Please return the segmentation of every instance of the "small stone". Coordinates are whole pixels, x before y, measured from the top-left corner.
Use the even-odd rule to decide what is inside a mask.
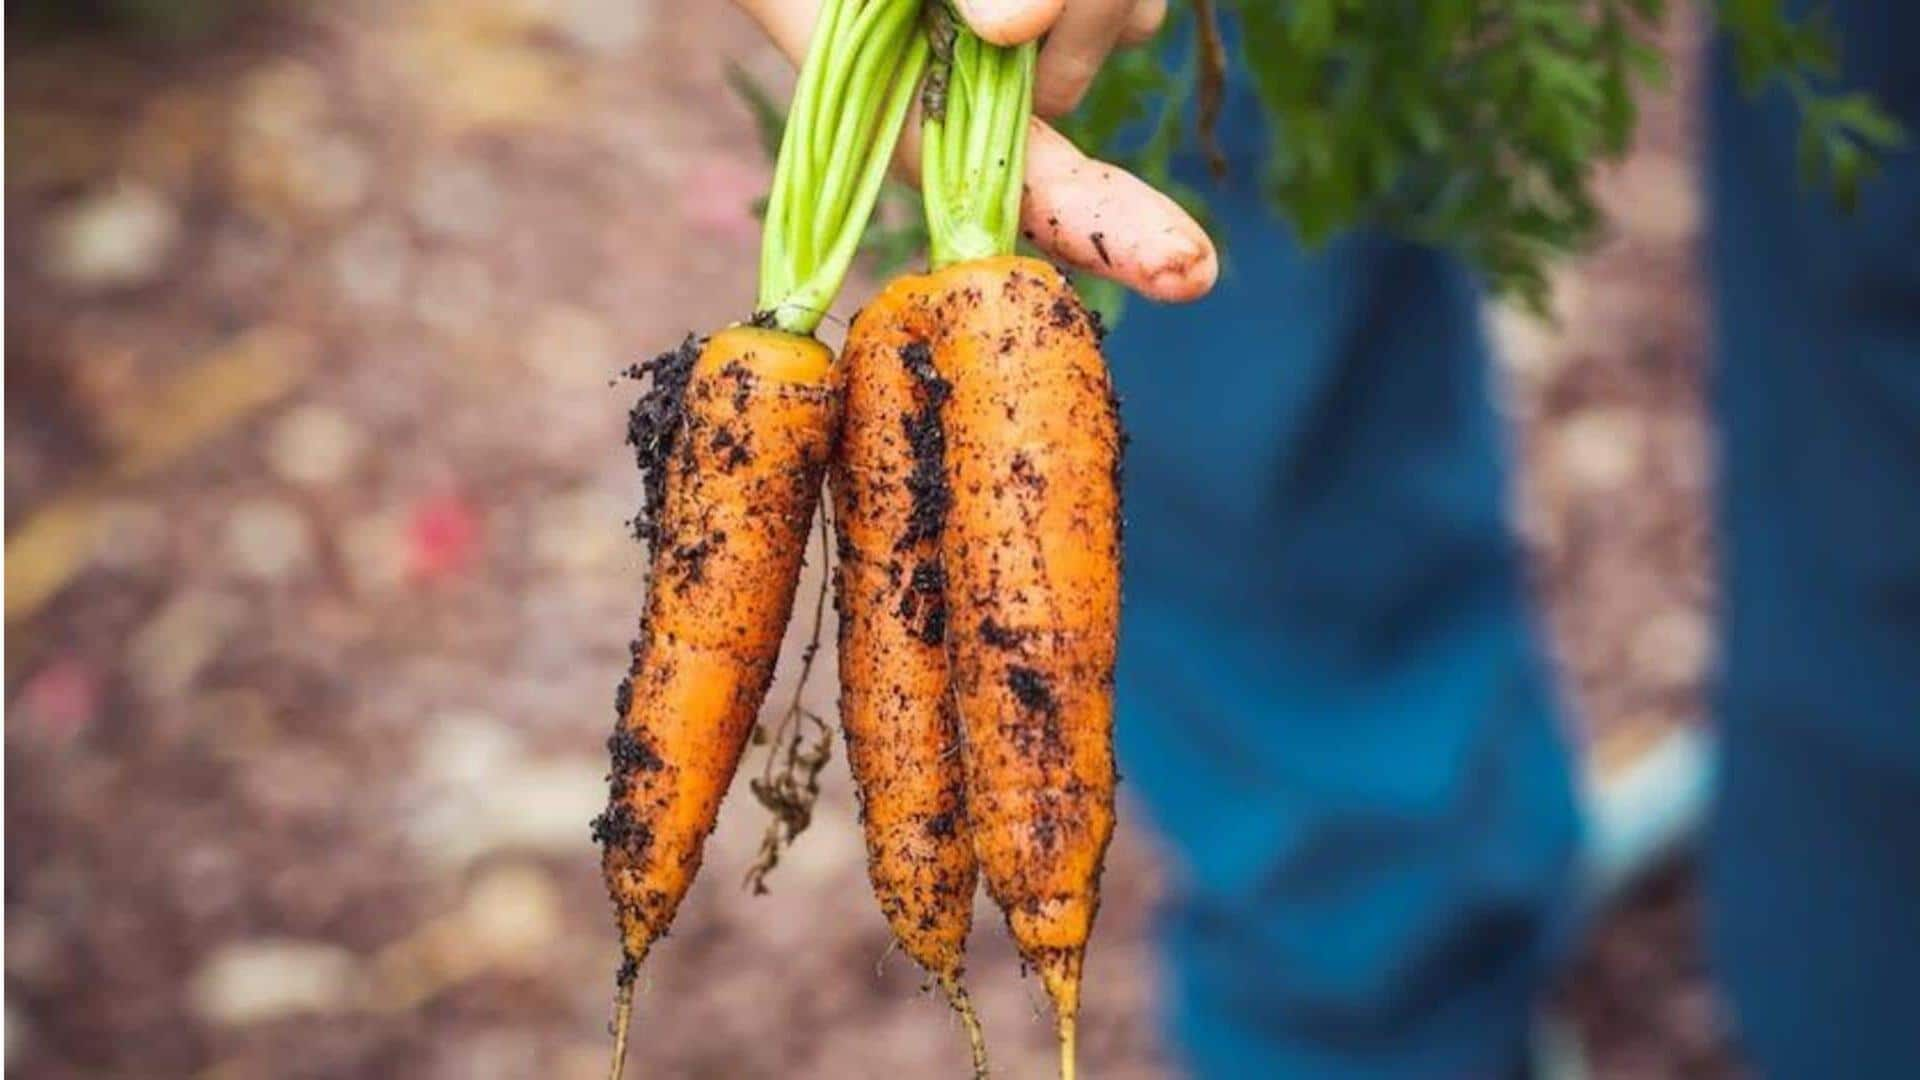
[[[338,215],[354,209],[364,200],[373,179],[374,165],[368,153],[352,140],[340,135],[328,135],[302,145],[301,150],[290,161],[290,194],[305,207],[325,215]]]
[[[359,223],[337,242],[330,255],[330,264],[335,287],[343,298],[351,304],[370,308],[391,306],[398,301],[411,273],[412,247],[406,235],[391,223],[374,220]]]
[[[521,752],[520,744],[512,730],[490,714],[469,710],[438,714],[420,742],[417,752],[416,774],[432,782],[457,790],[478,790],[496,773],[505,769]]]
[[[135,633],[126,654],[132,681],[147,697],[158,700],[175,697],[191,687],[209,662],[213,660],[239,630],[246,614],[244,605],[230,594],[197,589],[177,595]]]
[[[1557,439],[1557,460],[1566,477],[1576,485],[1591,490],[1614,490],[1631,480],[1639,467],[1644,446],[1643,424],[1638,416],[1627,409],[1601,407],[1586,410],[1566,419]]]
[[[541,566],[565,573],[592,576],[617,565],[630,551],[630,535],[623,521],[632,513],[627,504],[605,492],[590,489],[554,496],[536,507],[531,543],[533,559]]]
[[[577,853],[585,823],[602,809],[606,795],[606,761],[582,756],[521,764],[499,778],[499,787],[488,794],[494,820],[493,839],[500,848],[513,848],[556,855]]]
[[[1652,616],[1634,634],[1631,645],[1632,664],[1636,673],[1657,685],[1669,688],[1690,685],[1701,678],[1709,662],[1713,644],[1710,626],[1702,613],[1686,607],[1671,607]]]
[[[85,200],[53,221],[47,263],[52,276],[71,286],[91,291],[134,286],[148,282],[160,271],[179,233],[178,211],[153,189],[129,181]]]
[[[485,263],[476,258],[464,256],[443,256],[430,262],[421,275],[414,297],[414,309],[417,318],[430,329],[452,336],[469,334],[480,328],[492,310],[494,289],[491,273]]]
[[[1499,304],[1489,308],[1489,322],[1495,355],[1501,367],[1520,382],[1522,390],[1544,385],[1565,364],[1561,352],[1561,338],[1554,327],[1528,311],[1509,304]]]
[[[525,1032],[510,1029],[469,1034],[436,1048],[426,1070],[423,1080],[522,1080],[526,1077],[550,1075],[550,1071],[541,1068],[539,1041]],[[603,1049],[600,1073],[604,1078],[607,1063]]]
[[[363,431],[340,411],[322,405],[308,404],[289,411],[270,431],[266,446],[267,461],[276,475],[294,485],[307,488],[323,488],[343,481],[361,458],[367,439]]]
[[[425,857],[456,867],[500,851],[520,851],[559,855],[578,851],[589,820],[601,809],[605,794],[605,761],[583,756],[544,761],[528,760],[511,729],[483,713],[455,713],[442,718],[421,744],[416,771],[425,789],[406,822],[407,834]]]
[[[569,41],[588,52],[601,57],[613,57],[627,53],[638,43],[646,29],[654,6],[632,0],[565,0],[560,5],[560,30]]]
[[[1617,231],[1652,244],[1671,246],[1684,243],[1698,233],[1702,214],[1698,186],[1692,174],[1692,163],[1683,155],[1659,154],[1638,154],[1624,164],[1616,183],[1621,188],[1620,197],[1608,199],[1608,210]]]
[[[474,884],[459,915],[475,945],[485,950],[494,962],[511,965],[527,963],[540,957],[559,935],[561,923],[560,902],[556,888],[543,871],[531,865],[508,865],[489,870]]]
[[[616,367],[610,333],[605,325],[589,311],[570,305],[551,305],[538,310],[530,321],[522,344],[524,361],[534,374],[557,386],[582,388],[604,386],[612,376]]]
[[[496,185],[487,172],[472,162],[457,161],[428,166],[415,184],[411,204],[414,218],[428,232],[448,237],[475,240],[483,239],[495,230],[500,216],[500,197]]]
[[[304,515],[289,503],[272,499],[256,499],[238,504],[229,515],[224,536],[225,555],[242,575],[265,582],[283,581],[311,560],[313,545],[310,528]]]
[[[351,1005],[357,978],[358,962],[352,954],[334,945],[315,942],[265,939],[224,945],[217,949],[192,977],[189,992],[193,1010],[205,1020],[218,1025],[244,1025],[305,1014],[337,1013]]]
[[[103,503],[98,509],[99,518],[95,533],[94,564],[104,569],[117,572],[129,572],[155,565],[165,553],[169,539],[168,520],[157,506],[131,499],[115,499]]]
[[[241,88],[240,101],[235,110],[236,127],[250,135],[279,140],[297,139],[323,120],[330,93],[329,81],[311,65],[298,60],[277,60],[248,75]]]

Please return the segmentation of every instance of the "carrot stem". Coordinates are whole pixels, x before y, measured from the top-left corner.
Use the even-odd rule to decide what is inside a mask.
[[[930,239],[930,264],[936,269],[962,261],[1012,253],[1017,241],[1037,45],[1029,43],[1009,49],[982,41],[941,6],[932,9],[938,23],[929,35],[936,44],[934,63],[947,88],[941,108],[928,110],[923,125],[922,186]]]
[[[923,36],[913,31],[922,0],[825,0],[796,86],[768,200],[761,253],[758,316],[784,331],[806,335],[815,329],[843,283],[875,203],[930,49]]]

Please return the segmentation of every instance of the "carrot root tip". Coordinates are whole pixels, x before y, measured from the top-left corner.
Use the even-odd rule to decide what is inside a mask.
[[[958,974],[940,976],[939,982],[951,1006],[960,1019],[968,1039],[971,1053],[974,1080],[987,1080],[990,1074],[984,1031],[970,998]]]
[[[1075,1080],[1077,1071],[1076,1058],[1076,1018],[1070,1014],[1063,1014],[1059,1021],[1060,1069],[1061,1080]]]
[[[614,1002],[614,1014],[611,1024],[614,1042],[608,1080],[620,1080],[624,1073],[633,1011],[634,980],[624,978],[617,986]]]

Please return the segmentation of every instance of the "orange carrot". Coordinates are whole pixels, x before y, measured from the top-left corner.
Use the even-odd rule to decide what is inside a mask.
[[[837,575],[841,717],[861,805],[873,888],[897,941],[938,982],[968,1029],[976,1076],[986,1075],[985,1043],[962,982],[977,870],[967,819],[964,770],[958,728],[949,693],[945,583],[939,540],[947,510],[939,410],[945,395],[927,345],[927,308],[914,279],[906,279],[871,301],[850,327],[838,371],[844,417],[840,448],[830,477],[839,537]]]
[[[1120,574],[1118,469],[1122,444],[1117,411],[1093,324],[1065,279],[1046,263],[1007,255],[957,264],[931,274],[941,294],[934,317],[947,328],[935,353],[935,365],[952,390],[942,410],[952,504],[942,546],[946,569],[952,678],[966,739],[970,822],[983,874],[1023,955],[1040,973],[1060,1020],[1064,1070],[1070,1074],[1084,952],[1098,905],[1100,872],[1114,822],[1115,771],[1111,735]]]
[[[830,383],[830,352],[813,339],[749,326],[716,333],[695,355],[691,342],[659,363],[653,410],[636,412],[636,437],[643,455],[653,455],[646,525],[655,555],[648,599],[631,674],[618,695],[619,724],[609,742],[614,764],[609,808],[594,824],[623,936],[622,984],[628,984],[654,941],[666,930],[699,865],[702,849],[771,680],[834,432],[835,404]]]
[[[825,0],[785,127],[766,212],[755,319],[655,360],[652,388],[636,409],[630,431],[647,474],[647,499],[641,522],[653,554],[652,575],[631,671],[618,696],[608,808],[593,825],[622,937],[612,1074],[623,1071],[637,970],[687,892],[773,675],[837,422],[830,353],[811,334],[839,290],[874,205],[930,49],[919,29],[919,0]]]

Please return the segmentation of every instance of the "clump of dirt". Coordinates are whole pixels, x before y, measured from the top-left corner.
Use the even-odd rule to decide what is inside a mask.
[[[677,348],[660,354],[650,360],[630,367],[625,374],[636,380],[651,380],[629,412],[627,439],[643,477],[643,501],[639,512],[632,521],[635,537],[650,544],[657,536],[660,515],[664,506],[667,466],[686,422],[685,400],[694,365],[705,342],[690,333]]]
[[[1058,703],[1048,679],[1044,674],[1030,667],[1017,665],[1008,668],[1007,679],[1008,688],[1024,708],[1038,713],[1051,714],[1057,711]]]
[[[904,430],[913,454],[914,467],[906,483],[912,499],[912,508],[907,527],[895,547],[903,549],[925,540],[937,539],[942,533],[951,503],[951,492],[945,476],[945,438],[939,410],[951,392],[951,385],[935,371],[930,347],[924,342],[913,342],[899,349],[899,359],[919,384],[921,392],[920,407],[916,412],[903,417]]]
[[[939,645],[945,642],[948,615],[945,600],[947,577],[943,562],[935,556],[920,561],[913,569],[908,590],[903,593],[896,614],[905,619],[919,619],[918,638],[928,645]]]
[[[622,851],[636,862],[651,842],[651,830],[637,819],[632,810],[625,802],[614,802],[591,822],[592,839],[604,849]]]
[[[989,616],[984,616],[979,623],[978,632],[981,641],[991,647],[998,649],[1018,648],[1023,636],[1020,632],[1002,625]]]

